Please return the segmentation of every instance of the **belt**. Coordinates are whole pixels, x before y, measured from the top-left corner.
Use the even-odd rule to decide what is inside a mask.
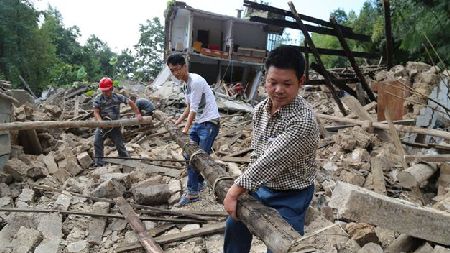
[[[220,120],[218,119],[214,119],[212,120],[206,121],[199,124],[207,125],[206,124],[208,123],[213,124],[217,126],[220,126]]]

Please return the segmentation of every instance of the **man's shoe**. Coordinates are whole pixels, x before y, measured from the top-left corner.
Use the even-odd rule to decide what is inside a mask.
[[[181,198],[179,202],[174,206],[177,207],[182,207],[192,203],[200,201],[200,199],[198,195],[184,194]]]

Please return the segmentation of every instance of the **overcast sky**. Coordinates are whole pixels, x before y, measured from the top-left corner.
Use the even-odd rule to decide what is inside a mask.
[[[168,0],[130,0],[126,1],[116,0],[32,0],[35,6],[39,10],[45,10],[49,4],[57,9],[61,12],[65,26],[68,27],[76,25],[80,28],[82,35],[80,42],[83,44],[90,34],[94,34],[103,41],[107,42],[113,51],[118,52],[126,48],[131,48],[138,42],[139,34],[139,24],[144,24],[146,20],[158,16],[163,23],[164,11]],[[365,0],[293,0],[294,5],[299,13],[327,20],[331,11],[340,8],[346,11],[355,10],[358,14]],[[194,8],[200,9],[226,15],[235,16],[237,12],[236,9],[243,9],[243,0],[186,0],[185,2]],[[268,0],[270,5],[288,10],[287,0]]]

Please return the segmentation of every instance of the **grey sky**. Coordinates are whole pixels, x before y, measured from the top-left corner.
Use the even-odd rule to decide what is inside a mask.
[[[107,0],[32,0],[38,10],[45,10],[49,4],[55,7],[61,12],[64,24],[68,27],[75,25],[79,27],[82,33],[81,44],[85,41],[90,34],[94,34],[107,43],[116,52],[126,48],[132,48],[137,43],[139,36],[139,24],[144,23],[146,19],[150,19],[158,15],[163,23],[164,12],[167,2],[166,0],[131,0],[125,1]],[[358,13],[365,0],[344,0],[340,1],[336,0],[294,0],[293,2],[298,12],[308,15],[327,20],[331,11],[340,8],[346,11],[354,10]],[[243,0],[186,0],[185,2],[192,7],[221,14],[235,16],[237,12],[236,9],[243,9]],[[279,8],[288,9],[287,0],[268,0],[271,5]]]

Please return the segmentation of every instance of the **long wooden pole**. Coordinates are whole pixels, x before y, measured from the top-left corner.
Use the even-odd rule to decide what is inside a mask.
[[[122,197],[118,197],[114,199],[119,209],[125,217],[128,222],[132,228],[137,234],[140,242],[145,251],[149,253],[163,253],[163,250],[161,248],[147,232],[145,226],[141,221],[138,216],[135,212],[130,204]]]
[[[266,245],[271,250],[277,253],[296,252],[300,249],[311,249],[311,247],[300,244],[301,235],[294,230],[278,213],[276,210],[263,205],[263,204],[246,193],[238,199],[237,214],[240,219],[254,235],[258,236]],[[214,161],[206,152],[202,152],[198,145],[190,143],[188,135],[182,134],[179,128],[167,120],[167,116],[158,110],[153,114],[155,118],[164,123],[165,127],[171,136],[185,152],[190,156],[190,162],[205,178],[212,187],[219,203],[223,201],[229,188],[233,183],[233,179],[226,172],[222,166]]]
[[[389,0],[383,0],[384,15],[385,21],[385,25],[386,45],[386,52],[387,64],[388,70],[392,68],[393,66],[393,41],[392,30],[391,19],[390,8],[390,4]]]
[[[331,17],[330,20],[333,25],[335,30],[337,34],[337,37],[347,57],[351,64],[352,68],[353,68],[355,73],[360,80],[362,86],[366,93],[368,97],[371,101],[376,101],[375,97],[359,67],[343,35],[342,31],[338,25],[336,21],[335,17]]]
[[[411,126],[407,126],[395,124],[394,126],[398,132],[403,132],[412,133],[416,133],[434,136],[440,137],[445,139],[450,140],[450,132],[447,132],[434,129],[422,128]],[[364,121],[342,117],[322,114],[315,115],[320,118],[329,120],[337,122],[341,122],[353,124],[358,125],[367,125],[369,121]],[[371,122],[372,127],[385,130],[389,130],[389,125],[378,122]]]
[[[128,126],[150,124],[152,123],[152,116],[146,116],[140,121],[134,118],[132,119],[124,119],[108,121],[95,121],[91,120],[87,121],[36,121],[16,122],[6,123],[0,124],[0,131],[13,131],[20,130],[43,129],[66,128],[98,128],[96,127],[109,128],[123,126]]]
[[[321,71],[327,86],[330,91],[340,110],[343,115],[346,117],[347,113],[342,103],[337,95],[337,93],[331,82],[331,78],[327,73],[319,54],[306,28],[296,10],[295,7],[291,1],[288,2],[291,10],[291,12],[303,34],[306,41],[314,56],[319,67],[322,71]]]

